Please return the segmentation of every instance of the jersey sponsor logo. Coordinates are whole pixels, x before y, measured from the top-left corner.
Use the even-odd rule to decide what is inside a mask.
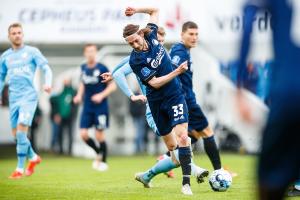
[[[163,58],[165,54],[165,51],[163,47],[161,45],[159,51],[157,54],[155,58],[155,59],[152,60],[151,65],[152,68],[156,68],[160,65]]]
[[[180,60],[180,57],[176,55],[172,58],[172,63],[176,65],[178,65]]]
[[[97,76],[89,76],[84,73],[83,72],[82,79],[83,83],[88,84],[97,84],[99,79],[98,78]]]
[[[97,77],[101,74],[99,69],[97,69],[93,71],[93,76]]]
[[[154,39],[152,41],[153,45],[157,46],[159,44],[158,40]]]
[[[151,59],[152,58],[147,58],[147,63],[150,63]]]
[[[149,76],[151,72],[149,68],[145,67],[144,66],[141,70],[142,75],[145,77]]]
[[[26,73],[30,73],[30,69],[29,66],[22,66],[24,67],[20,67],[12,68],[12,72],[14,75]]]

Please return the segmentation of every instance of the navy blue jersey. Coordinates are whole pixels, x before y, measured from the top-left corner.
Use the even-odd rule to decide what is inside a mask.
[[[149,34],[144,37],[148,45],[149,49],[146,51],[141,51],[139,52],[134,49],[131,53],[129,63],[133,71],[147,87],[146,95],[149,100],[158,100],[175,95],[181,95],[182,91],[179,80],[175,78],[165,85],[158,89],[153,88],[146,83],[154,77],[160,77],[168,74],[173,71],[173,70],[170,58],[168,54],[162,45],[158,42],[157,37],[157,32],[158,28],[157,25],[148,23],[150,24],[146,25],[152,30]]]
[[[91,68],[88,68],[87,64],[85,64],[81,65],[81,72],[82,70],[81,78],[82,82],[84,85],[84,110],[87,111],[100,111],[104,113],[108,112],[108,103],[106,98],[99,104],[94,103],[91,99],[92,96],[103,91],[107,86],[107,84],[105,83],[101,83],[102,79],[103,80],[100,74],[104,73],[109,71],[106,66],[102,65],[104,64],[97,63],[95,67]]]
[[[195,104],[196,104],[196,101],[195,94],[193,91],[193,83],[192,78],[193,80],[193,74],[192,63],[189,49],[186,48],[183,43],[177,43],[172,46],[170,51],[170,55],[174,69],[176,69],[181,64],[186,61],[188,61],[188,70],[184,73],[180,75],[179,76],[185,96],[185,99],[188,105]]]
[[[243,74],[245,74],[245,65],[249,49],[251,32],[252,32],[252,23],[258,9],[268,9],[272,15],[272,26],[273,30],[272,34],[273,38],[274,60],[274,65],[271,70],[270,91],[271,98],[277,99],[279,98],[281,102],[285,102],[285,100],[292,100],[294,96],[300,97],[300,25],[300,1],[296,0],[264,0],[260,1],[249,1],[249,4],[245,8],[245,28],[242,41],[242,46],[240,58],[241,60],[239,68],[239,80],[242,80]]]

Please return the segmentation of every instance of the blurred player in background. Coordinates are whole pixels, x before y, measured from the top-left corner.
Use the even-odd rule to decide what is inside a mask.
[[[9,26],[8,31],[8,37],[11,43],[11,48],[7,50],[1,55],[0,62],[0,92],[2,92],[6,75],[8,75],[9,93],[9,100],[10,118],[13,136],[16,137],[17,145],[17,152],[18,162],[16,170],[11,175],[9,178],[14,179],[18,179],[23,176],[26,157],[29,159],[29,163],[25,173],[27,177],[33,174],[36,165],[41,162],[41,158],[35,153],[27,136],[28,129],[31,125],[38,102],[38,95],[35,89],[33,81],[36,70],[38,66],[43,71],[45,79],[43,88],[45,92],[49,93],[51,92],[52,78],[52,72],[46,59],[37,48],[23,44],[23,32],[22,25],[18,23],[14,23]]]
[[[240,55],[240,61],[238,77],[238,86],[243,87],[243,78],[246,74],[246,67],[247,57],[250,47],[250,41],[252,29],[252,23],[258,10],[261,9],[268,9],[272,15],[274,65],[271,71],[270,92],[270,98],[271,104],[267,123],[263,133],[261,152],[259,156],[258,170],[259,192],[260,199],[264,199],[272,200],[283,199],[287,187],[299,176],[300,162],[299,154],[300,150],[300,82],[299,76],[300,72],[300,2],[296,0],[268,0],[254,1],[248,3],[244,9],[245,22]],[[251,120],[251,114],[242,90],[239,90],[237,96],[238,104],[242,115],[246,120]]]
[[[83,109],[81,114],[80,127],[80,134],[85,143],[89,146],[96,152],[97,156],[93,164],[93,168],[100,171],[104,171],[108,169],[107,160],[107,144],[106,144],[104,131],[109,125],[109,110],[107,97],[117,88],[114,82],[107,83],[102,83],[102,78],[99,76],[103,73],[108,72],[107,67],[97,61],[96,58],[98,50],[96,44],[87,44],[84,48],[84,55],[86,59],[86,63],[81,66],[81,82],[77,94],[73,100],[76,105],[83,101]],[[95,126],[95,135],[97,143],[89,136],[88,131],[92,126]]]
[[[180,84],[176,77],[185,71],[187,67],[186,61],[173,72],[171,61],[164,47],[158,42],[157,37],[158,25],[157,27],[159,13],[158,9],[152,8],[140,8],[136,9],[130,7],[125,10],[125,16],[131,16],[137,13],[146,13],[151,16],[146,28],[139,30],[139,25],[128,24],[123,30],[123,36],[128,44],[133,48],[130,57],[129,63],[133,71],[147,87],[147,98],[151,112],[159,133],[163,138],[167,146],[169,151],[172,151],[174,160],[176,159],[173,152],[179,145],[179,160],[181,165],[183,177],[182,182],[182,193],[186,195],[192,195],[190,184],[191,166],[191,154],[190,141],[188,137],[187,130],[188,115],[187,106],[183,96]],[[142,172],[135,177],[147,185],[150,182],[144,181]],[[148,173],[149,179],[156,174]]]
[[[190,53],[190,49],[196,47],[198,40],[198,28],[197,24],[191,21],[187,21],[182,25],[181,42],[177,43],[172,46],[170,51],[170,55],[174,69],[181,65],[183,62],[188,61],[188,70],[184,73],[179,76],[181,83],[185,96],[189,113],[189,122],[188,127],[189,135],[192,140],[192,144],[196,142],[199,139],[203,137],[204,144],[204,148],[215,170],[221,169],[221,162],[219,152],[214,138],[214,134],[208,123],[207,119],[202,110],[198,103],[197,105],[196,96],[193,90],[193,76],[192,61]]]

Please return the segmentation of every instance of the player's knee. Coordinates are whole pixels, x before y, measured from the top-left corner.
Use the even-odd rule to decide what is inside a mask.
[[[171,151],[175,150],[177,148],[177,144],[175,143],[169,143],[168,145],[167,143],[168,150]]]
[[[189,142],[189,138],[187,133],[182,133],[181,135],[180,133],[179,139],[179,143],[182,145],[187,145]]]

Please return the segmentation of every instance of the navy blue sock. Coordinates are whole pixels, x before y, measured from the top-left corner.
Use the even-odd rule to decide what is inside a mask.
[[[191,150],[189,146],[187,147],[179,147],[178,150],[179,156],[179,160],[181,165],[182,171],[183,176],[182,185],[188,184],[190,185],[191,167]]]
[[[100,150],[99,149],[96,145],[93,139],[91,138],[87,138],[89,139],[84,142],[93,149],[96,153],[97,154],[99,154]]]
[[[215,170],[220,169],[221,169],[221,162],[218,148],[217,147],[214,137],[215,136],[210,136],[212,137],[204,138],[203,137],[204,147],[204,148]]]
[[[107,158],[107,146],[105,141],[101,142],[100,143],[100,150],[99,148],[100,151],[98,152],[102,154],[102,161],[105,162],[106,162]]]

